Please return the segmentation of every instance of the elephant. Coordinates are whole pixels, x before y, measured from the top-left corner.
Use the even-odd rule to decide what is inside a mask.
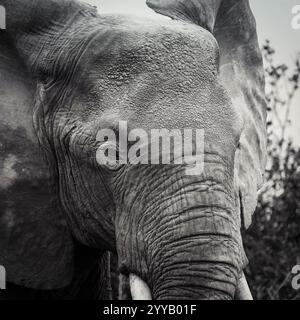
[[[263,186],[266,161],[266,105],[262,56],[259,48],[255,20],[248,0],[147,0],[147,5],[166,19],[157,19],[119,15],[104,15],[93,6],[74,0],[0,0],[0,5],[6,10],[6,30],[0,30],[0,264],[6,269],[7,289],[0,292],[2,299],[24,298],[67,299],[111,299],[110,253],[118,255],[118,271],[129,279],[132,299],[177,300],[217,300],[252,299],[243,270],[248,262],[243,246],[242,231],[250,226],[257,203],[257,192]],[[118,123],[126,121],[130,130],[141,128],[148,133],[154,129],[201,129],[204,133],[204,168],[200,175],[186,175],[191,163],[158,164],[98,163],[95,155],[100,147],[107,148],[111,140],[97,141],[98,130],[106,128],[118,134]],[[116,144],[116,153],[121,152]]]

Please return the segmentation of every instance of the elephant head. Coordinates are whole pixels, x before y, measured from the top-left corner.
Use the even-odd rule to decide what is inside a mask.
[[[73,1],[0,0],[7,13],[7,31],[1,31],[0,46],[0,103],[2,116],[0,120],[1,146],[4,151],[0,157],[0,264],[6,266],[8,281],[36,289],[53,289],[68,286],[74,276],[74,241],[100,252],[108,251],[117,252],[120,271],[131,278],[132,297],[162,299],[231,299],[236,296],[249,298],[242,270],[247,262],[242,243],[241,228],[249,225],[256,203],[256,193],[262,182],[265,160],[265,123],[266,111],[261,57],[258,46],[254,19],[247,0],[156,0],[146,1],[155,11],[173,18],[157,20],[99,15],[93,7]],[[192,164],[126,163],[121,161],[124,150],[120,148],[120,136],[115,147],[120,160],[114,164],[97,162],[97,150],[111,147],[113,138],[99,139],[99,130],[110,129],[118,136],[120,123],[126,121],[130,132],[140,127],[149,137],[154,130],[171,130],[200,129],[204,131],[203,168],[201,174],[187,175]],[[145,148],[151,148],[151,138]]]

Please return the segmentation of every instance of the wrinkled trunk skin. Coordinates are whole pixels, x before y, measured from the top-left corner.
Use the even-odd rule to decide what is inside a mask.
[[[153,295],[155,299],[164,300],[180,299],[215,300],[225,300],[232,299],[235,291],[238,269],[239,246],[232,236],[224,229],[229,228],[226,218],[222,217],[222,213],[213,209],[206,212],[189,212],[184,214],[184,219],[188,220],[179,224],[176,228],[176,235],[173,243],[166,243],[164,240],[160,246],[166,247],[160,255],[161,262],[157,265],[153,271]],[[197,229],[194,236],[189,235],[183,230],[189,230],[192,228]],[[205,224],[207,226],[207,230],[201,230]],[[215,214],[215,218],[211,217]]]
[[[159,182],[149,184],[160,192],[153,191],[148,194],[149,188],[144,191],[137,201],[128,195],[129,205],[135,214],[125,214],[127,207],[117,214],[116,224],[117,244],[121,273],[135,273],[148,284],[152,293],[153,299],[164,300],[175,299],[194,300],[228,300],[234,298],[238,277],[243,267],[242,242],[238,224],[237,214],[234,208],[234,202],[224,187],[216,182],[208,181],[200,181],[199,177],[183,177],[178,181],[169,178],[163,182],[164,190],[159,188]],[[175,173],[168,176],[175,177]]]
[[[150,286],[153,298],[159,300],[172,300],[176,299],[193,300],[226,300],[233,299],[237,282],[238,275],[241,265],[240,254],[241,250],[237,240],[238,234],[234,227],[226,218],[226,214],[218,209],[208,208],[185,212],[170,222],[171,226],[166,227],[163,223],[149,235],[146,244],[135,244],[138,248],[137,255],[134,260],[142,259],[142,266],[137,266],[136,272],[141,275]]]

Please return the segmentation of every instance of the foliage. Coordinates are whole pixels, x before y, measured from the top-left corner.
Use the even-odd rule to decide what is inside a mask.
[[[288,129],[291,124],[290,117],[291,108],[300,83],[300,54],[297,58],[293,69],[289,69],[285,64],[275,64],[275,51],[267,40],[263,47],[266,75],[266,86],[268,107],[268,165],[266,175],[266,185],[259,195],[259,201],[252,228],[244,235],[245,246],[250,263],[247,270],[247,277],[254,295],[255,299],[300,299],[300,292],[295,291],[291,285],[292,276],[291,271],[294,265],[300,264],[300,151],[288,136]]]

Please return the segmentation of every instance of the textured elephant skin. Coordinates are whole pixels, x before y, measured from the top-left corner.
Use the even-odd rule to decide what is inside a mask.
[[[262,182],[265,159],[265,107],[261,58],[258,47],[255,25],[248,1],[194,0],[186,1],[150,0],[146,3],[156,11],[172,18],[159,20],[99,15],[94,8],[74,1],[0,0],[7,12],[7,30],[0,33],[0,198],[0,264],[6,267],[9,282],[34,289],[63,290],[57,294],[75,298],[92,286],[90,298],[107,298],[107,251],[117,252],[120,271],[126,275],[135,274],[148,284],[155,299],[233,299],[241,271],[246,264],[241,235],[242,220],[248,227],[256,205],[256,193]],[[204,129],[204,172],[198,176],[186,176],[185,165],[122,165],[115,169],[97,164],[96,155],[99,144],[96,133],[104,127],[117,131],[119,121],[127,121],[129,129],[141,128],[150,133],[152,129]],[[100,274],[98,283],[92,285],[96,268]]]
[[[172,18],[191,22],[199,25],[211,31],[218,42],[220,53],[220,77],[224,86],[228,91],[234,106],[243,118],[243,130],[236,156],[235,170],[237,197],[241,197],[239,206],[245,227],[249,227],[253,213],[257,204],[257,191],[262,187],[266,161],[266,114],[265,87],[261,53],[259,48],[256,31],[256,24],[248,0],[232,0],[226,1],[214,0],[210,1],[200,0],[147,0],[147,4],[157,12]]]

